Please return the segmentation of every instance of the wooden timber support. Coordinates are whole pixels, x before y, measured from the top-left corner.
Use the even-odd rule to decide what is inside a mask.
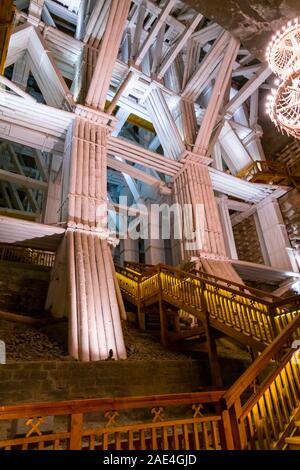
[[[299,335],[300,319],[299,313],[281,332],[259,357],[227,391],[219,390],[192,393],[131,397],[123,397],[27,404],[12,406],[0,406],[0,421],[11,421],[17,419],[26,419],[27,433],[22,437],[3,436],[0,442],[0,449],[7,450],[49,449],[56,450],[66,449],[75,450],[150,450],[160,449],[167,450],[270,450],[283,449],[287,438],[293,433],[296,421],[300,416],[300,360],[294,360],[295,350],[286,347]],[[40,431],[41,418],[47,416],[69,416],[69,427],[62,432],[55,429],[52,433],[44,433]],[[142,417],[134,424],[122,421],[122,413],[129,410],[143,410]],[[299,300],[288,299],[278,303],[278,307],[291,310],[299,307]],[[100,419],[87,430],[83,425],[85,416],[90,413],[96,414]],[[263,382],[256,388],[252,387],[253,381],[261,374],[265,375]],[[167,407],[168,418],[164,418],[164,411]],[[271,363],[276,356],[276,368]],[[181,410],[181,406],[185,407],[182,415]],[[100,417],[104,414],[104,422]]]
[[[299,416],[300,397],[300,362],[294,358],[295,351],[291,347],[287,348],[287,345],[291,345],[292,341],[298,337],[300,325],[300,318],[299,313],[281,332],[256,360],[242,375],[234,385],[226,392],[221,400],[225,416],[229,416],[232,439],[231,445],[233,449],[259,449],[263,450],[278,449],[283,447],[285,437],[290,433],[295,417]],[[242,399],[244,393],[251,387],[254,382],[265,370],[267,375],[259,386],[252,393],[245,403]],[[291,308],[294,302],[299,305],[299,299],[290,298],[278,304]],[[276,358],[277,366],[270,369],[271,361]]]
[[[4,76],[4,72],[7,54],[10,37],[11,32],[13,27],[13,18],[14,20],[15,7],[12,0],[2,0],[0,7],[0,74]]]
[[[223,384],[221,370],[218,358],[217,351],[216,340],[216,336],[213,329],[210,324],[209,313],[206,302],[205,297],[205,287],[203,281],[200,290],[201,292],[200,297],[201,305],[201,309],[203,317],[203,322],[208,349],[208,353],[210,368],[212,384],[218,387],[222,388]]]
[[[163,300],[162,289],[161,276],[160,274],[161,268],[159,264],[158,269],[158,284],[159,292],[158,297],[159,309],[160,323],[161,335],[161,339],[162,345],[166,347],[168,343],[168,331],[167,318],[165,305]]]
[[[134,262],[131,269],[123,268],[116,269],[121,291],[125,298],[138,307],[141,316],[143,307],[159,303],[160,309],[161,328],[162,342],[166,343],[167,329],[167,319],[163,306],[164,302],[187,312],[203,323],[206,332],[211,363],[214,364],[216,357],[214,329],[233,338],[242,343],[251,347],[256,351],[263,351],[277,336],[298,314],[298,308],[299,296],[295,296],[292,301],[296,306],[294,310],[288,311],[278,303],[278,299],[270,294],[200,272],[196,275],[165,265],[149,268],[142,272],[133,272],[135,264]],[[285,306],[285,300],[281,304]]]

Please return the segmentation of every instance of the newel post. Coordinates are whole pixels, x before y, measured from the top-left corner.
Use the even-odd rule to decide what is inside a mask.
[[[243,419],[241,422],[242,408],[241,401],[239,397],[228,410],[231,427],[233,441],[234,449],[237,450],[245,450],[247,445],[247,439],[246,432]]]
[[[203,323],[205,330],[206,337],[208,349],[209,362],[210,366],[211,378],[213,385],[222,388],[223,384],[220,366],[217,353],[216,340],[214,331],[210,325],[209,312],[207,306],[204,291],[205,293],[205,284],[202,280],[200,283],[200,292],[201,310],[203,317]]]
[[[83,414],[81,413],[75,413],[77,414],[72,414],[70,418],[70,450],[81,450],[82,448],[82,443],[83,421]]]
[[[268,314],[269,316],[272,333],[272,339],[274,340],[279,333],[277,325],[275,320],[276,308],[276,307],[272,305],[268,307]]]
[[[137,286],[138,304],[137,306],[138,310],[138,321],[139,327],[141,330],[145,330],[146,329],[145,320],[145,315],[141,308],[141,284],[140,286],[142,276],[139,276],[137,282]]]
[[[157,265],[158,279],[158,285],[159,293],[158,291],[159,311],[160,321],[161,337],[161,341],[163,345],[163,346],[167,346],[168,342],[168,337],[167,339],[168,333],[167,314],[163,300],[163,291],[162,287],[161,270],[161,265],[159,264]]]

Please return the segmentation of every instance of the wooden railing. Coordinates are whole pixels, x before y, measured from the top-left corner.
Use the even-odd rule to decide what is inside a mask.
[[[300,326],[300,316],[296,316],[239,379],[226,391],[218,391],[137,397],[108,398],[0,407],[0,450],[60,450],[64,449],[83,450],[201,450],[282,449],[286,437],[290,434],[300,414],[300,354],[295,355],[295,350],[291,348],[294,340],[299,338]],[[11,435],[12,425],[17,419],[19,424],[19,435]],[[51,425],[44,429],[46,418],[52,417]]]
[[[19,437],[2,436],[0,442],[0,449],[11,450],[59,450],[63,449],[80,450],[145,450],[149,449],[158,450],[186,450],[193,449],[214,450],[225,449],[226,444],[221,415],[219,411],[220,401],[223,391],[211,391],[211,392],[171,395],[164,395],[144,397],[130,397],[60,402],[28,405],[4,406],[0,407],[0,422],[2,429],[13,420],[22,420],[25,427],[24,435]],[[44,417],[54,417],[53,429],[43,433]]]
[[[210,281],[227,287],[232,288],[242,293],[252,294],[257,297],[265,299],[269,301],[274,301],[281,300],[280,297],[276,296],[269,292],[267,292],[251,287],[245,286],[244,284],[240,284],[234,281],[201,271],[194,269],[190,272],[185,272],[177,268],[162,264],[159,265],[159,266],[168,270],[172,269],[174,273],[182,274],[182,277],[187,277],[188,274],[198,277],[204,280]],[[124,262],[124,268],[117,268],[124,271],[125,276],[128,271],[143,275],[143,277],[147,277],[151,276],[155,272],[157,272],[158,266],[148,264],[144,264],[132,262]]]
[[[23,247],[19,247],[10,245],[0,244],[0,261],[7,261],[19,263],[26,264],[36,265],[50,268],[53,267],[55,259],[55,253],[46,251],[39,250]]]
[[[149,299],[158,300],[159,295],[164,300],[179,308],[188,312],[201,320],[206,311],[209,315],[209,320],[212,326],[258,349],[262,350],[275,339],[280,332],[300,311],[300,297],[296,296],[279,302],[276,297],[265,294],[263,298],[256,295],[259,291],[230,283],[226,285],[224,281],[210,276],[203,276],[201,272],[197,275],[183,272],[178,269],[162,265],[157,265],[155,274],[144,275],[137,273],[133,274],[125,268],[117,269],[117,275],[121,290],[124,296],[141,308]]]
[[[294,419],[300,414],[300,355],[291,348],[292,341],[300,339],[300,315],[293,319],[272,343],[225,394],[223,398],[223,421],[227,423],[228,447],[236,449],[282,449],[285,437],[291,432]]]
[[[248,166],[239,172],[237,176],[243,179],[254,181],[261,180],[266,182],[276,181],[274,182],[286,181],[287,184],[294,183],[294,181],[299,179],[299,163],[286,164],[282,162],[276,161],[254,161]]]

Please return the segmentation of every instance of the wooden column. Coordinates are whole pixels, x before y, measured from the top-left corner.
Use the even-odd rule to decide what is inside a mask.
[[[60,318],[64,317],[66,312],[67,306],[67,270],[66,247],[66,239],[64,238],[60,244],[56,253],[55,262],[54,266],[51,271],[50,277],[50,281],[45,308],[49,312],[56,318]]]
[[[165,251],[164,240],[162,237],[162,232],[161,228],[160,217],[154,217],[151,208],[151,203],[147,202],[149,216],[148,221],[148,238],[144,240],[145,262],[147,264],[151,264],[155,265],[161,263],[165,263]]]
[[[55,156],[57,155],[52,155],[51,167],[49,173],[47,194],[45,195],[45,199],[43,202],[43,222],[46,224],[55,224],[64,220],[62,217],[62,204],[63,200],[62,189],[62,183],[63,181],[61,167],[61,157]]]
[[[212,384],[218,387],[223,387],[223,383],[222,379],[220,366],[217,353],[216,341],[214,331],[210,326],[209,317],[209,313],[207,309],[204,293],[205,288],[202,284],[201,292],[202,290],[201,297],[201,308],[203,315],[204,320],[203,322],[205,330],[207,344],[208,346],[208,352],[210,367],[211,376]]]
[[[92,77],[86,99],[86,105],[104,110],[107,93],[109,87],[113,69],[118,53],[131,2],[131,0],[122,0],[122,3],[118,0],[112,0],[106,27],[101,42],[94,71],[91,71]]]
[[[174,159],[178,159],[184,151],[185,149],[183,142],[164,96],[162,91],[158,88],[154,88],[150,93],[145,103],[145,105],[151,117],[154,126],[161,144],[164,150],[165,155]]]
[[[130,238],[126,238],[128,239],[120,240],[120,261],[122,265],[123,265],[125,261],[132,262],[139,262],[139,251],[138,240],[134,240]]]
[[[208,165],[212,162],[209,152],[209,148],[213,137],[219,114],[229,86],[231,82],[232,69],[238,53],[240,44],[237,40],[225,31],[219,37],[196,73],[187,84],[182,94],[183,99],[191,101],[199,95],[199,86],[203,86],[203,77],[207,75],[212,81],[211,72],[215,81],[204,116],[198,134],[192,145],[193,151],[187,150],[180,160],[184,162],[183,168],[174,176],[174,193],[176,202],[183,208],[187,203],[192,206],[191,220],[186,223],[198,234],[199,244],[194,248],[187,250],[187,239],[181,246],[181,252],[184,259],[197,258],[205,258],[209,260],[207,264],[210,270],[219,275],[218,260],[226,260],[227,256],[222,225],[208,169]],[[195,133],[194,111],[191,105],[186,102],[182,103],[186,118],[191,123],[183,128],[185,141],[189,141]],[[228,262],[226,268],[229,277],[236,278],[236,273]],[[204,81],[207,86],[207,77]]]
[[[257,214],[260,226],[261,226],[265,246],[271,266],[280,269],[290,271],[298,271],[297,265],[289,239],[278,202],[275,200],[269,198],[257,205]]]
[[[158,276],[159,296],[158,295],[159,303],[159,311],[160,321],[161,337],[161,341],[163,346],[167,346],[168,342],[168,329],[167,314],[164,301],[163,300],[162,294],[161,273],[161,269],[159,265],[158,270]]]
[[[202,256],[215,259],[225,259],[226,255],[225,244],[219,215],[216,201],[214,195],[207,165],[205,159],[201,159],[194,155],[190,154],[187,158],[186,162],[183,168],[174,178],[174,184],[175,200],[183,208],[188,203],[192,208],[192,213],[191,228],[194,233],[197,230],[200,237],[201,247],[190,250],[187,250],[187,244],[188,240],[184,240],[183,248],[184,252],[184,258],[188,259],[194,256]],[[204,207],[204,212],[197,211],[197,207]],[[204,223],[200,220],[204,217]]]
[[[226,251],[229,258],[232,259],[238,259],[237,251],[233,231],[232,224],[231,220],[228,206],[226,202],[228,197],[224,196],[219,199],[218,207],[220,215],[221,223],[225,240]]]
[[[91,121],[92,111],[87,108],[79,107],[77,111],[80,117],[76,118],[73,128],[73,135],[71,147],[67,223],[68,280],[69,288],[69,351],[75,357],[84,361],[103,360],[107,358],[111,349],[114,359],[122,359],[126,357],[126,353],[122,331],[119,307],[118,294],[114,280],[114,272],[110,249],[108,243],[109,235],[107,227],[107,178],[106,174],[107,160],[107,138],[110,128],[105,114],[95,112]]]

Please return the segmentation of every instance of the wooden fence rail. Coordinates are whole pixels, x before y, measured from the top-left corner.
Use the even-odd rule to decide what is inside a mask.
[[[299,337],[300,317],[296,316],[227,392],[222,390],[193,393],[139,397],[108,398],[22,405],[0,407],[0,450],[62,450],[66,449],[107,450],[171,450],[280,449],[293,428],[295,420],[300,418],[300,355],[296,356],[291,346],[294,339]],[[14,420],[22,421],[22,432],[12,436],[10,432]],[[43,425],[46,417],[54,417],[52,429],[43,430]]]
[[[160,298],[174,306],[187,311],[201,321],[204,315],[204,306],[209,316],[209,320],[212,326],[261,351],[273,341],[276,337],[300,312],[300,296],[294,296],[290,299],[278,301],[277,297],[258,296],[258,291],[231,283],[225,284],[224,280],[207,276],[202,273],[193,274],[184,272],[178,269],[164,265],[158,265],[155,270],[140,272],[127,268],[117,268],[117,276],[121,290],[124,296],[141,310],[143,306],[150,302],[158,302]]]
[[[300,322],[300,316],[297,315],[238,380],[223,396],[223,407],[225,411],[225,416],[230,416],[233,448],[238,449],[256,449],[260,450],[282,448],[285,436],[289,434],[294,421],[299,414],[300,410],[300,356],[291,347],[293,340],[300,338],[299,332]],[[263,375],[263,381],[259,381]]]
[[[50,268],[54,266],[55,257],[55,253],[46,251],[39,250],[23,247],[19,247],[10,245],[0,244],[0,261],[7,261],[40,266],[46,267]]]
[[[85,400],[27,405],[9,406],[1,406],[0,411],[0,422],[23,419],[25,430],[23,436],[2,436],[0,442],[0,449],[13,450],[53,450],[66,449],[77,450],[81,449],[94,450],[136,450],[143,449],[186,450],[190,449],[217,450],[225,447],[224,432],[221,415],[218,411],[220,399],[224,392],[220,391],[198,393],[152,396],[146,397],[130,397],[110,399]],[[43,421],[46,416],[54,417],[53,432],[43,433]],[[130,423],[128,418],[130,413]]]

